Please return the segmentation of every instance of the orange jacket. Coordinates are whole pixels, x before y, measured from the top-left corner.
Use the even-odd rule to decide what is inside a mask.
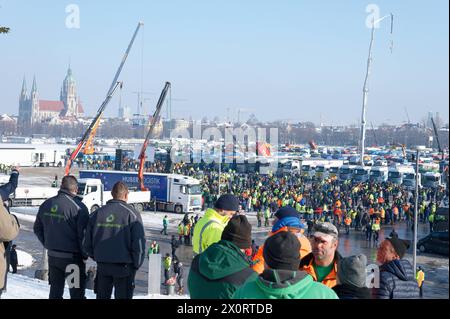
[[[289,231],[295,234],[298,238],[301,245],[300,252],[300,259],[307,255],[311,253],[312,249],[309,241],[306,237],[301,234],[300,229],[285,226],[273,233],[271,232],[269,233],[269,237],[274,235],[282,231]],[[254,263],[252,267],[254,271],[260,274],[264,271],[264,262],[263,251],[264,245],[261,245],[252,260]]]
[[[327,286],[327,287],[332,288],[337,285],[337,265],[341,257],[339,253],[336,250],[334,261],[334,266],[329,274],[323,279],[321,283]],[[314,265],[313,267],[314,257],[312,253],[304,257],[301,262],[300,266],[300,270],[303,271],[307,272],[309,274],[313,277],[314,281],[317,281],[317,275],[315,272]]]

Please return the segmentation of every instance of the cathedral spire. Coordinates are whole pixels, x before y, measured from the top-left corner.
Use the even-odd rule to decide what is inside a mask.
[[[27,90],[26,85],[26,81],[25,76],[24,74],[22,88],[22,93],[26,93]]]
[[[24,75],[23,79],[22,88],[20,94],[20,99],[21,101],[25,101],[27,98],[27,91],[25,75]]]
[[[32,93],[37,92],[36,78],[34,75],[33,80],[32,89],[31,91]]]

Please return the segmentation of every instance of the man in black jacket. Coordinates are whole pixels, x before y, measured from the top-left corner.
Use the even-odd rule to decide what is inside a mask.
[[[87,254],[97,262],[97,299],[110,299],[113,287],[115,291],[115,299],[132,299],[134,288],[134,280],[136,272],[141,266],[144,260],[146,243],[144,229],[141,216],[138,212],[127,204],[128,196],[128,188],[124,183],[118,182],[113,186],[112,193],[113,199],[107,202],[107,204],[96,211],[90,217],[83,246]]]
[[[77,178],[71,176],[65,176],[62,181],[60,190],[56,196],[45,201],[40,207],[33,228],[36,235],[39,240],[48,251],[49,278],[50,288],[49,299],[63,299],[65,279],[68,279],[69,289],[71,299],[85,299],[86,268],[85,261],[87,257],[82,250],[82,243],[89,217],[88,209],[77,196],[78,188]]]

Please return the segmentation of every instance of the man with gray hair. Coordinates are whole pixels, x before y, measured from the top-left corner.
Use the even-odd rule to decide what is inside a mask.
[[[89,218],[89,213],[87,208],[77,196],[78,188],[77,179],[73,176],[65,176],[62,180],[61,187],[57,195],[45,201],[40,207],[33,227],[34,232],[41,243],[48,251],[49,278],[50,288],[49,299],[63,299],[65,281],[69,275],[71,280],[68,282],[71,299],[85,299],[86,270],[85,261],[88,256],[82,252],[82,243]]]
[[[311,242],[312,252],[301,259],[300,270],[305,271],[313,277],[315,281],[320,282],[329,287],[332,288],[337,284],[337,264],[341,258],[340,254],[337,252],[338,242],[338,230],[334,225],[328,222],[321,223],[317,223],[313,228],[313,232],[311,238]]]

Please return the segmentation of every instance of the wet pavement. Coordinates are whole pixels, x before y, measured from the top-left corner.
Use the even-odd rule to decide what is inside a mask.
[[[446,256],[442,256],[434,254],[424,254],[417,251],[417,265],[423,267],[426,275],[424,287],[424,298],[449,299],[449,258]],[[366,255],[370,264],[375,263],[377,247],[375,243],[366,241],[364,232],[351,229],[349,235],[341,232],[339,238],[339,251],[344,257],[361,253]],[[21,230],[19,235],[15,242],[19,249],[31,254],[36,260],[32,267],[24,270],[19,270],[19,273],[33,278],[35,271],[41,267],[43,252],[42,246],[38,241],[32,231],[32,223],[21,220]],[[161,253],[162,257],[167,253],[171,253],[170,241],[171,235],[176,233],[175,227],[176,221],[182,218],[182,216],[168,213],[169,217],[169,221],[173,221],[169,227],[169,236],[161,235],[158,228],[154,227],[146,227],[147,245],[147,250],[152,240],[156,240],[160,245]],[[136,275],[136,286],[135,295],[143,295],[147,293],[148,270],[148,259],[146,259]],[[192,246],[187,246],[181,245],[176,252],[178,257],[184,266],[184,273],[185,291],[187,286],[187,278],[192,259]],[[271,227],[266,227],[258,228],[255,213],[248,213],[247,215],[250,222],[253,226],[253,237],[257,245],[261,245],[264,241]],[[400,238],[408,239],[412,241],[412,231],[406,227],[406,223],[402,222],[394,227]],[[419,239],[428,234],[429,229],[427,224],[420,224],[418,234]],[[380,232],[380,241],[389,235],[393,226],[388,226],[384,226]],[[412,247],[405,257],[412,262]],[[161,285],[161,292],[163,295],[166,291],[165,285]],[[95,265],[94,261],[89,260],[87,266]],[[161,269],[161,279],[165,278]],[[154,214],[151,212],[144,212],[143,214]]]

